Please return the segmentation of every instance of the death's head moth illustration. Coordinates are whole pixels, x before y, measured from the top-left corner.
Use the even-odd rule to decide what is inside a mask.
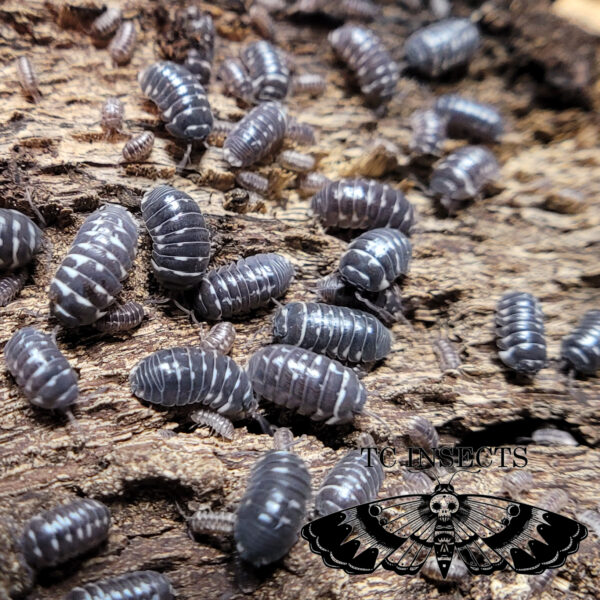
[[[309,541],[312,552],[320,555],[327,566],[341,569],[350,574],[371,573],[380,566],[403,575],[418,573],[433,552],[443,578],[447,576],[452,560],[461,559],[472,574],[487,574],[509,567],[522,574],[538,574],[563,565],[568,555],[577,552],[580,543],[587,535],[587,527],[574,520],[546,510],[505,498],[472,494],[458,494],[450,483],[438,483],[431,494],[404,495],[376,501],[339,511],[313,521],[303,527],[302,536]]]

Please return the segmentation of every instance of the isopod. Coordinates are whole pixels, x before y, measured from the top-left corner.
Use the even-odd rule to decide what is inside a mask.
[[[364,233],[351,242],[340,258],[339,269],[340,275],[345,282],[362,290],[373,292],[381,291],[388,287],[399,277],[407,273],[410,267],[412,252],[412,247],[407,237],[398,230],[386,228],[377,228]]]
[[[336,227],[344,229],[370,229],[386,227],[398,230],[409,235],[415,220],[415,212],[413,207],[401,191],[369,179],[343,179],[326,185],[312,198],[310,208],[312,213],[318,218],[325,227]]]
[[[243,49],[240,57],[247,69],[253,86],[254,96],[258,101],[281,100],[287,95],[290,81],[290,72],[279,51],[269,42],[264,40],[250,44]]]
[[[155,137],[153,133],[149,131],[144,131],[128,141],[123,148],[122,155],[125,162],[137,162],[145,160],[151,153],[154,145]]]
[[[545,495],[537,505],[541,508],[545,510],[557,513],[563,509],[571,500],[569,494],[561,488],[555,487]]]
[[[248,10],[248,14],[252,25],[261,36],[269,40],[274,39],[275,33],[275,26],[274,22],[266,8],[258,4],[253,3]]]
[[[236,514],[222,511],[198,510],[189,518],[188,523],[190,530],[196,534],[232,534],[234,529],[236,520]]]
[[[556,571],[549,569],[539,574],[530,576],[527,579],[530,590],[530,594],[526,598],[539,598],[539,594],[546,588],[548,587],[556,575]]]
[[[189,6],[185,13],[185,32],[193,47],[188,50],[184,65],[192,74],[196,75],[200,83],[205,86],[209,83],[212,71],[212,66],[214,55],[215,38],[216,34],[213,20],[210,14],[202,11],[197,6]]]
[[[136,571],[86,584],[72,589],[66,596],[64,600],[174,600],[175,592],[168,578],[164,575],[155,571]]]
[[[316,160],[310,155],[291,150],[284,150],[278,157],[278,161],[282,167],[294,172],[303,173],[310,171],[315,168]]]
[[[187,194],[170,186],[162,185],[155,188],[143,197],[141,204],[142,217],[153,242],[151,264],[156,278],[164,288],[172,290],[187,290],[200,283],[207,268],[210,256],[210,233],[206,226],[205,220],[196,202]]]
[[[249,171],[241,171],[236,174],[235,178],[238,185],[247,190],[263,195],[267,194],[269,187],[269,179],[259,174]]]
[[[104,315],[122,288],[122,282],[127,276],[136,255],[138,232],[136,223],[126,209],[118,205],[108,204],[95,211],[84,222],[50,284],[50,306],[52,314],[67,327],[75,327],[92,324]]]
[[[236,336],[236,330],[232,323],[228,322],[221,322],[214,325],[210,330],[207,336],[203,338],[200,344],[200,348],[207,350],[214,350],[225,355],[229,353],[233,346]]]
[[[278,309],[273,320],[273,340],[277,343],[298,346],[343,362],[368,364],[382,360],[390,353],[392,340],[390,332],[373,316],[362,311],[349,308],[318,303],[292,302]]]
[[[210,410],[200,409],[191,413],[190,417],[196,424],[206,426],[225,439],[232,440],[234,436],[234,427],[230,420],[226,417],[216,412]]]
[[[362,27],[351,25],[345,25],[330,33],[328,39],[335,51],[348,65],[356,74],[361,90],[369,104],[375,107],[382,107],[390,101],[393,96],[399,77],[398,65],[391,57],[379,38],[371,31]]]
[[[447,120],[447,131],[449,136],[460,138],[465,137],[477,141],[494,142],[501,136],[504,128],[502,116],[493,106],[452,94],[448,94],[439,97],[435,103],[435,111]]]
[[[137,33],[134,21],[124,21],[120,26],[110,44],[108,50],[111,57],[116,65],[123,65],[129,63],[134,53],[137,37]]]
[[[22,56],[17,59],[16,63],[19,81],[24,92],[28,96],[36,103],[40,100],[39,80],[31,60],[26,56]]]
[[[577,514],[578,520],[590,528],[594,531],[597,537],[600,537],[600,513],[597,511],[588,509],[580,512]]]
[[[111,135],[122,131],[124,115],[124,106],[120,99],[115,97],[109,97],[104,104],[101,111],[101,126],[103,130],[105,130],[107,135]]]
[[[533,432],[531,436],[534,442],[541,445],[554,446],[578,446],[579,444],[569,432],[551,428],[541,428]]]
[[[594,374],[600,367],[600,310],[590,310],[585,313],[577,327],[569,334],[562,339],[561,345],[560,356],[564,366],[570,370],[580,373],[590,375]]]
[[[304,195],[313,195],[317,193],[326,185],[332,181],[322,173],[312,172],[299,177],[297,182],[299,191]]]
[[[441,372],[444,374],[455,373],[459,371],[461,366],[461,360],[457,351],[453,343],[448,339],[444,337],[437,337],[433,343],[433,348],[439,363]]]
[[[76,373],[65,357],[58,348],[52,337],[31,327],[25,327],[14,333],[4,348],[4,358],[9,371],[29,401],[36,406],[46,409],[67,412],[69,407],[77,400],[79,392]]]
[[[304,349],[293,346],[276,344],[261,349],[252,355],[246,368],[256,394],[268,401],[292,410],[301,415],[305,415],[316,421],[326,421],[326,425],[350,422],[358,414],[362,413],[367,399],[366,390],[354,372],[337,361]]]
[[[235,123],[223,120],[215,119],[213,125],[211,132],[207,138],[206,142],[211,145],[222,147],[227,136],[233,129],[235,127]]]
[[[518,497],[522,492],[527,491],[533,486],[533,478],[530,472],[521,470],[517,471],[514,471],[507,474],[503,477],[501,487],[501,492],[506,493],[513,499]]]
[[[27,265],[41,248],[42,242],[42,232],[36,224],[28,217],[17,210],[0,208],[0,271],[11,271]]]
[[[295,118],[289,117],[288,120],[285,136],[287,140],[294,142],[299,145],[305,145],[310,146],[316,144],[316,135],[313,127],[306,123],[299,122]]]
[[[314,97],[320,96],[325,92],[326,86],[326,79],[321,75],[313,73],[305,73],[292,78],[291,83],[291,93],[294,95],[308,95]]]
[[[404,486],[409,493],[418,494],[424,494],[431,491],[431,480],[423,471],[411,471],[405,470],[403,473]]]
[[[499,357],[506,366],[520,373],[533,375],[546,366],[547,362],[546,342],[544,331],[544,316],[539,302],[531,294],[523,292],[511,292],[504,295],[497,304],[496,322],[497,345],[499,349]]]
[[[116,305],[111,307],[104,316],[94,323],[95,328],[104,333],[110,334],[133,329],[141,324],[145,316],[144,306],[134,301],[129,301],[122,305]]]
[[[7,305],[16,298],[24,286],[28,276],[28,272],[25,270],[21,270],[13,272],[4,275],[0,275],[0,307],[3,307]]]
[[[247,314],[268,304],[272,299],[282,297],[289,287],[294,275],[294,268],[287,259],[276,253],[254,255],[218,269],[210,271],[205,275],[198,289],[194,291],[193,299],[196,316],[211,321],[226,319],[232,316]]]
[[[410,149],[413,154],[439,156],[446,138],[446,119],[437,112],[433,110],[428,109],[426,110],[417,110],[411,115],[410,122],[412,130],[412,136],[410,144]]]
[[[430,450],[436,448],[439,444],[439,436],[435,427],[427,418],[420,416],[415,416],[408,423],[406,432],[412,443],[425,450]]]
[[[214,351],[188,347],[176,347],[157,351],[141,360],[130,373],[129,382],[134,395],[150,403],[168,407],[201,404],[223,415],[234,418],[240,418],[247,414],[253,414],[256,407],[256,401],[253,396],[251,384],[246,372],[230,358]]]
[[[28,564],[35,569],[41,569],[58,565],[83,554],[96,547],[107,538],[111,520],[109,509],[101,502],[91,499],[78,499],[69,503],[38,514],[29,520],[24,529],[22,536],[22,552]]]
[[[410,35],[405,43],[404,49],[406,63],[413,69],[429,77],[437,77],[451,70],[467,63],[475,53],[479,46],[480,36],[478,29],[468,18],[450,18],[436,22],[417,31]]]
[[[370,21],[380,16],[381,10],[379,6],[370,0],[341,0],[339,7],[339,11],[345,20],[349,20],[353,19],[365,21]]]
[[[266,102],[252,109],[242,120],[238,122],[225,141],[223,149],[223,157],[232,167],[247,167],[258,161],[276,149],[282,142],[286,133],[287,119],[287,113],[284,107],[276,102]]]
[[[93,22],[91,26],[90,33],[94,38],[107,38],[117,30],[121,23],[122,17],[122,10],[117,6],[108,6],[105,11],[98,16]]]
[[[218,72],[218,78],[222,80],[226,92],[231,95],[241,100],[246,103],[250,103],[253,95],[252,83],[244,65],[238,60],[234,59],[225,59]]]

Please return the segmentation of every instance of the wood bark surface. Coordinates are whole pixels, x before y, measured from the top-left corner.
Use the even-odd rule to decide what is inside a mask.
[[[354,444],[359,430],[370,431],[380,445],[402,446],[407,418],[417,413],[431,419],[447,442],[512,445],[542,425],[569,430],[581,444],[576,448],[530,446],[528,454],[535,487],[522,498],[536,505],[552,488],[564,488],[573,500],[562,512],[575,517],[577,510],[596,507],[599,499],[600,441],[596,377],[575,382],[593,400],[586,406],[572,399],[554,364],[526,383],[509,374],[498,360],[492,325],[495,303],[505,291],[531,291],[544,305],[550,357],[557,358],[561,337],[572,329],[586,310],[600,307],[600,241],[598,125],[599,90],[595,70],[599,39],[593,27],[586,32],[553,13],[549,3],[496,0],[476,9],[484,34],[483,46],[464,77],[430,84],[403,75],[386,117],[377,118],[334,58],[325,37],[332,23],[302,18],[277,20],[277,43],[295,55],[300,72],[322,72],[329,84],[322,98],[290,97],[289,112],[318,129],[319,169],[331,178],[347,175],[375,176],[405,190],[419,212],[412,269],[403,286],[412,326],[396,324],[394,353],[363,380],[369,391],[369,408],[389,424],[388,432],[374,419],[360,416],[353,427],[328,428],[265,406],[271,422],[291,426],[296,436],[306,436],[294,449],[307,461],[316,488],[329,468]],[[237,596],[231,545],[226,539],[191,539],[175,502],[233,511],[242,496],[251,465],[271,444],[251,422],[239,423],[232,443],[193,429],[185,411],[169,411],[142,404],[129,391],[127,376],[139,359],[160,348],[197,343],[200,330],[173,306],[149,303],[162,295],[149,269],[149,239],[145,233],[121,298],[145,302],[150,317],[132,334],[103,337],[91,330],[58,332],[58,344],[80,373],[81,398],[73,411],[83,434],[77,434],[61,417],[31,407],[4,368],[0,371],[0,599],[22,595],[41,600],[60,597],[77,584],[137,569],[157,569],[171,577],[180,600]],[[333,270],[346,241],[325,233],[306,213],[308,202],[292,188],[293,178],[269,158],[256,168],[282,188],[260,211],[243,214],[244,202],[218,147],[192,153],[192,166],[181,176],[174,171],[183,150],[168,134],[136,83],[137,72],[157,59],[158,17],[177,3],[130,0],[122,3],[126,17],[136,19],[140,38],[130,65],[112,66],[106,48],[96,47],[84,31],[103,6],[94,0],[4,0],[0,5],[0,205],[32,213],[24,194],[28,187],[48,224],[44,231],[52,248],[36,258],[29,281],[18,299],[0,311],[0,345],[20,327],[31,325],[51,331],[46,289],[84,217],[104,202],[119,202],[139,217],[139,200],[150,188],[164,182],[188,192],[199,202],[213,233],[213,266],[262,251],[279,251],[292,261],[298,273],[286,300],[313,299],[315,280]],[[496,104],[506,117],[508,133],[495,148],[503,173],[490,194],[447,218],[422,191],[428,172],[415,170],[408,159],[409,114],[450,90]],[[515,598],[528,592],[527,578],[508,571],[439,586],[423,577],[400,578],[387,570],[355,578],[325,567],[303,541],[266,574],[254,597],[267,599],[318,598]],[[18,559],[15,537],[31,515],[83,494],[105,501],[113,513],[109,542],[82,559],[42,574],[33,582]],[[594,598],[600,582],[598,539],[592,531],[578,554],[570,557],[544,592],[544,598]],[[244,15],[220,3],[200,4],[212,13],[219,33],[215,66],[257,36]],[[405,36],[431,17],[390,2],[383,6],[383,17],[371,25],[399,60]],[[270,309],[236,322],[238,337],[232,356],[242,364],[269,339]],[[444,329],[459,346],[467,374],[456,377],[441,376],[431,343]],[[119,165],[120,151],[129,134],[152,129],[158,138],[150,158],[140,165]],[[126,103],[126,132],[107,141],[98,124],[104,99],[116,95]],[[40,75],[42,98],[38,105],[26,100],[18,84],[13,59],[24,54],[30,57]],[[214,79],[208,96],[216,116],[236,121],[245,113]],[[461,491],[497,492],[505,470],[489,469],[476,476],[464,475]],[[584,199],[573,211],[559,191],[575,187]],[[390,470],[382,495],[401,482],[401,469]],[[467,15],[478,3],[454,2],[456,14]],[[445,152],[464,143],[448,140]]]

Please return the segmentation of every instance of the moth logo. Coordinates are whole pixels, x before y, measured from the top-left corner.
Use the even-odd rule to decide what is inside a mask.
[[[536,574],[563,565],[568,555],[577,552],[580,543],[587,535],[587,527],[574,520],[540,508],[501,497],[456,493],[452,484],[437,483],[432,494],[403,495],[356,506],[312,521],[303,527],[302,536],[309,541],[311,550],[320,555],[327,566],[341,569],[350,574],[371,573],[380,566],[402,575],[417,574],[432,552],[445,579],[453,560],[462,560],[472,574],[489,574],[509,567],[519,573]]]

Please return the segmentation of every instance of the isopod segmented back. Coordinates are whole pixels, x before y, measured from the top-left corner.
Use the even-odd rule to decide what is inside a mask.
[[[567,368],[583,374],[591,375],[600,369],[600,310],[595,309],[587,311],[576,328],[570,333],[562,339],[561,345],[560,356],[563,363]]]
[[[135,571],[80,586],[73,589],[68,593],[64,600],[174,600],[175,592],[168,578],[164,575],[155,571]]]
[[[10,271],[27,265],[32,259],[35,253],[39,252],[42,244],[42,232],[36,224],[28,217],[17,210],[0,208],[0,271]]]
[[[241,59],[248,71],[253,87],[255,98],[260,101],[281,100],[287,95],[290,82],[290,72],[278,49],[269,42],[265,40],[249,44],[241,53]]]

